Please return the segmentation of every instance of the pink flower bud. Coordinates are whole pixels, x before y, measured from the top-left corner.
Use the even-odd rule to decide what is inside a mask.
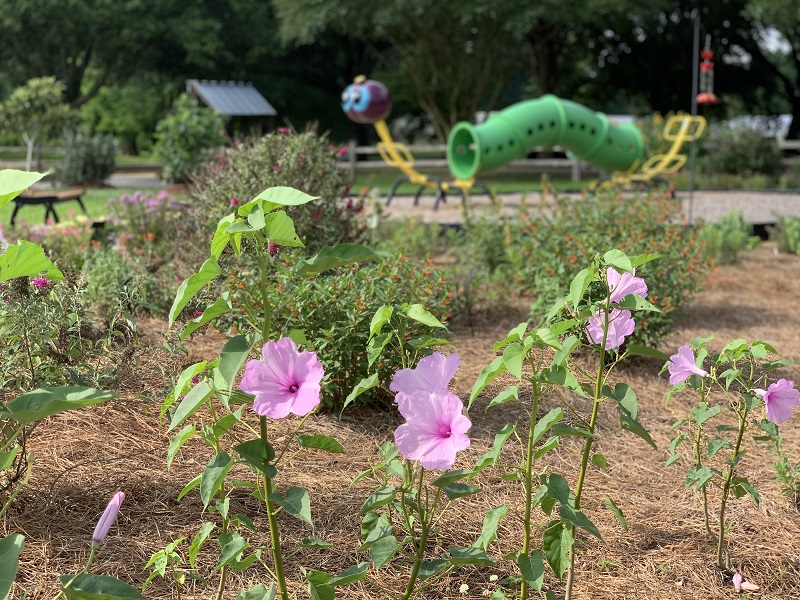
[[[92,538],[93,543],[98,544],[106,538],[111,526],[116,519],[121,506],[125,498],[125,494],[119,490],[112,498],[99,520],[95,528]]]

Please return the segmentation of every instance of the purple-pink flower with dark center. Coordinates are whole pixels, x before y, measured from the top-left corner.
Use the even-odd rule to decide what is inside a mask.
[[[672,355],[669,359],[668,370],[670,374],[669,382],[671,386],[687,380],[693,373],[702,377],[709,375],[706,371],[696,366],[695,356],[689,344],[680,347],[677,354]]]
[[[49,284],[49,282],[48,278],[44,277],[38,277],[34,279],[33,283],[35,287],[40,289],[47,288]]]
[[[406,368],[396,372],[390,384],[389,389],[397,393],[396,402],[401,405],[408,399],[418,393],[429,395],[443,394],[447,393],[449,384],[460,364],[460,356],[454,353],[446,357],[438,351],[419,361],[414,369]]]
[[[613,350],[619,348],[624,342],[625,338],[633,332],[635,326],[635,322],[631,315],[631,311],[615,308],[609,313],[608,320],[608,332],[605,345],[605,350]],[[587,337],[591,343],[598,344],[603,343],[606,314],[602,309],[589,318],[587,330]]]
[[[792,409],[800,404],[800,392],[794,386],[794,382],[790,380],[782,379],[770,385],[766,391],[762,389],[756,389],[755,393],[764,399],[766,410],[766,419],[779,425],[783,423],[792,416]]]
[[[644,298],[647,296],[648,289],[644,279],[635,276],[635,269],[631,272],[621,274],[612,267],[608,267],[606,275],[608,285],[610,292],[610,302],[618,302],[630,294],[636,294]]]
[[[111,526],[117,517],[121,506],[125,498],[125,494],[119,490],[111,499],[99,520],[94,530],[92,538],[93,544],[99,544],[106,538]]]
[[[263,360],[248,360],[240,387],[244,392],[255,395],[253,409],[257,414],[277,419],[285,417],[290,413],[304,417],[320,403],[320,383],[324,374],[324,370],[315,352],[298,352],[296,345],[290,338],[286,337],[277,342],[269,341],[264,345],[262,352]]]
[[[449,391],[433,393],[417,392],[405,402],[399,403],[398,408],[407,421],[395,430],[395,443],[399,451],[406,459],[419,461],[425,469],[450,469],[454,464],[457,452],[468,447],[471,443],[465,432],[471,427],[471,422],[463,413],[463,404],[459,397]]]

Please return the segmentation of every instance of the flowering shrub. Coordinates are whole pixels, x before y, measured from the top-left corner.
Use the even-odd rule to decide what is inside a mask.
[[[521,289],[534,296],[530,318],[540,319],[545,311],[563,292],[581,264],[612,246],[630,255],[647,253],[659,256],[659,260],[643,265],[639,274],[647,281],[649,292],[648,299],[663,311],[644,315],[629,340],[654,346],[671,328],[683,306],[698,292],[710,266],[710,260],[704,254],[697,230],[683,226],[680,205],[662,197],[637,195],[631,198],[623,198],[618,192],[609,191],[592,198],[577,200],[558,198],[544,207],[551,214],[536,216],[524,209],[517,224],[511,224],[506,251],[510,261],[510,277]]]
[[[93,234],[90,221],[72,222],[73,211],[69,211],[69,223],[59,224],[31,224],[21,218],[17,221],[14,228],[2,233],[11,241],[26,240],[41,245],[50,258],[62,266],[81,269],[84,261],[84,257]]]
[[[118,235],[123,235],[128,249],[140,249],[147,248],[161,256],[167,254],[169,249],[174,248],[177,235],[185,218],[186,203],[162,190],[156,195],[149,191],[137,191],[132,194],[123,194],[117,198],[111,197],[106,203],[107,223]]]
[[[360,234],[358,218],[362,203],[344,200],[348,187],[345,173],[336,167],[338,150],[329,143],[325,136],[310,132],[295,134],[279,131],[267,135],[262,138],[219,149],[213,158],[204,164],[192,180],[193,206],[214,223],[238,205],[245,203],[267,187],[284,186],[295,188],[318,198],[307,204],[287,208],[296,229],[311,251],[336,243],[356,240]]]

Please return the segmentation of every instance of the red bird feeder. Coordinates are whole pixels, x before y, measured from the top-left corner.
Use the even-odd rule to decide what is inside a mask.
[[[697,104],[704,105],[711,105],[720,103],[719,98],[715,96],[713,89],[714,77],[713,71],[714,67],[713,59],[714,53],[710,48],[710,35],[706,35],[705,48],[699,53],[702,60],[700,67],[700,80],[699,84],[700,92],[696,98]]]

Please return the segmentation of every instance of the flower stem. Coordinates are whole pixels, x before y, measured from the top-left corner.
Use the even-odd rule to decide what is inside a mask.
[[[524,467],[525,471],[523,475],[524,479],[525,504],[524,525],[524,534],[521,552],[527,556],[530,550],[531,528],[531,519],[533,492],[532,487],[533,481],[532,468],[534,449],[534,432],[537,421],[539,394],[538,388],[536,382],[532,382],[532,404]],[[528,584],[524,576],[521,581],[520,594],[520,600],[526,600],[528,592]]]
[[[704,523],[706,531],[710,538],[713,539],[714,535],[710,526],[710,518],[708,510],[708,497],[706,485],[703,485],[701,490],[703,502],[704,518]],[[700,449],[702,430],[702,425],[698,424],[694,445],[695,455],[695,463],[697,468],[702,467],[701,454],[701,447]]]
[[[737,415],[739,419],[739,428],[736,442],[724,483],[722,491],[719,518],[719,531],[717,547],[717,561],[720,568],[725,569],[730,568],[729,557],[725,549],[725,527],[724,516],[728,497],[744,433],[747,423],[747,415],[749,411],[745,405],[741,413],[737,411]]]
[[[420,525],[421,530],[419,542],[416,548],[416,556],[414,561],[406,588],[402,596],[402,600],[407,600],[414,594],[414,586],[424,557],[430,525],[428,511],[423,506],[422,498],[423,486],[424,468],[420,467],[419,486],[417,496],[417,506],[419,507]]]
[[[271,544],[275,575],[279,593],[282,600],[289,600],[289,596],[286,583],[283,567],[283,559],[281,551],[279,534],[277,520],[275,515],[274,506],[270,498],[273,491],[271,478],[265,475],[264,477],[265,495],[264,499],[267,511]],[[261,438],[266,444],[267,440],[267,428],[265,416],[260,416],[260,428]]]
[[[272,310],[269,302],[265,280],[266,275],[268,272],[268,265],[264,253],[263,248],[257,244],[257,253],[260,269],[259,286],[262,302],[263,318],[261,334],[263,343],[269,339],[269,333],[271,329],[272,314]],[[269,243],[267,239],[266,243]]]

